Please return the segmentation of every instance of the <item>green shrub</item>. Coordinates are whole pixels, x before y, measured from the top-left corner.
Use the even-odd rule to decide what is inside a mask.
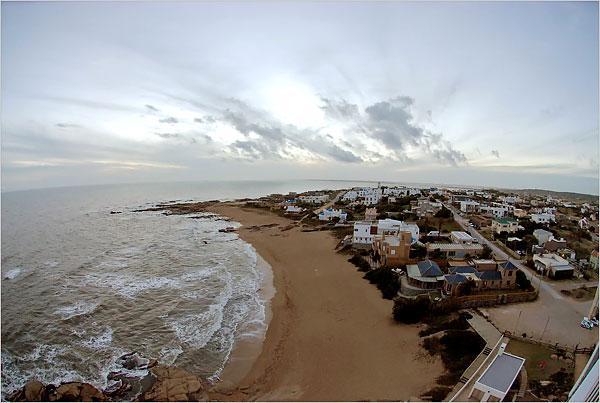
[[[400,288],[399,275],[387,268],[380,268],[369,271],[363,277],[368,280],[371,284],[375,284],[382,293],[383,298],[388,299],[393,299],[397,295]]]
[[[347,260],[353,264],[357,267],[359,271],[369,271],[370,269],[370,265],[368,261],[363,257],[360,255],[356,255],[356,254]]]
[[[530,280],[526,277],[525,273],[521,270],[516,271],[516,283],[520,290],[530,291],[533,288]]]
[[[411,324],[417,323],[423,319],[429,312],[430,302],[428,297],[419,297],[421,298],[411,299],[400,298],[395,300],[393,310],[393,316],[395,320],[402,323]]]

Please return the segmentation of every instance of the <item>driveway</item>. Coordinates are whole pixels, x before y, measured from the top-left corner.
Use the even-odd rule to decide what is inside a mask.
[[[562,295],[558,290],[562,289],[560,285],[553,285],[547,282],[533,270],[524,265],[520,260],[513,259],[498,247],[484,237],[474,228],[468,226],[468,220],[459,215],[457,209],[450,205],[446,205],[454,214],[454,219],[460,226],[480,243],[487,245],[498,259],[508,260],[525,273],[535,288],[539,290],[539,296],[536,301],[527,303],[504,305],[492,308],[482,309],[500,330],[506,330],[519,334],[526,333],[528,337],[572,347],[576,345],[588,347],[598,342],[598,329],[588,330],[580,327],[581,320],[588,314],[592,301],[581,302]]]

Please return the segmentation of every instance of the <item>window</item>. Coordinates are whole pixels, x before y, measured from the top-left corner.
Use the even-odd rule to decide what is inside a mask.
[[[514,272],[510,271],[508,273],[509,278],[510,277],[512,277],[512,273]]]

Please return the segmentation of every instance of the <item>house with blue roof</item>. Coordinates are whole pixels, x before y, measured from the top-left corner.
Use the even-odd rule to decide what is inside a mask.
[[[443,286],[444,278],[444,274],[435,261],[427,260],[423,261],[419,261],[417,264],[407,265],[407,274],[408,282],[411,286],[423,289],[438,289]]]

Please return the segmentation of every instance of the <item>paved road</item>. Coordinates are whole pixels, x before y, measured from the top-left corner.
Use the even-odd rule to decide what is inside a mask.
[[[317,215],[322,211],[331,206],[336,202],[338,201],[341,196],[347,192],[347,190],[343,190],[343,191],[338,192],[334,198],[317,209],[312,212]]]
[[[468,225],[468,220],[459,215],[458,210],[450,205],[445,206],[452,211],[454,215],[454,220],[467,232],[481,244],[484,244],[488,246],[496,257],[501,260],[508,260],[525,273],[527,277],[532,283],[533,286],[550,294],[556,299],[561,300],[565,298],[552,287],[544,281],[542,279],[535,271],[524,265],[521,260],[518,260],[511,257],[495,244],[486,238],[474,228]]]
[[[565,288],[571,288],[573,282],[564,281],[553,283],[548,283],[520,261],[512,258],[497,246],[485,238],[475,228],[467,226],[469,221],[459,215],[457,209],[450,205],[446,205],[454,214],[455,221],[467,232],[482,244],[488,245],[497,258],[509,260],[526,274],[535,288],[539,290],[539,296],[536,301],[528,303],[504,305],[483,310],[489,314],[491,319],[498,328],[520,334],[525,333],[532,338],[569,346],[590,346],[598,342],[598,333],[596,328],[589,330],[581,328],[579,324],[583,317],[586,316],[591,305],[592,301],[581,302],[562,295],[559,290]]]

